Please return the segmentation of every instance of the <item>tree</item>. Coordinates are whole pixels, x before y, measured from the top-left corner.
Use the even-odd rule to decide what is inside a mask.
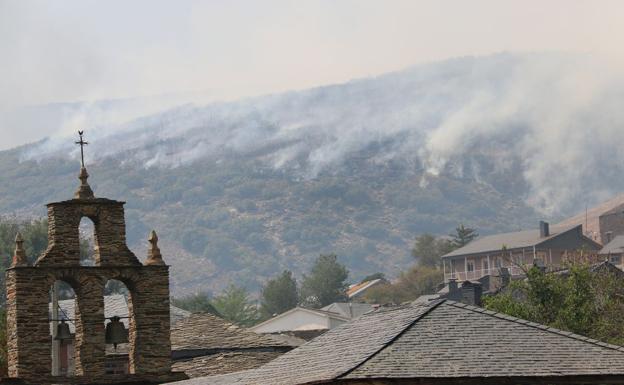
[[[494,296],[485,298],[484,306],[489,309],[600,340],[620,345],[624,342],[624,325],[621,321],[621,315],[624,311],[624,278],[622,274],[608,269],[592,270],[587,264],[575,263],[569,266],[567,274],[558,274],[546,273],[534,266],[527,273],[527,279],[512,282],[506,290]]]
[[[182,309],[195,313],[204,312],[212,314],[217,316],[221,316],[219,313],[211,303],[210,295],[206,292],[198,292],[200,293],[192,294],[188,295],[181,298],[172,298],[172,304]]]
[[[385,275],[384,273],[378,272],[373,274],[368,275],[361,280],[360,283],[363,283],[368,281],[372,281],[378,279],[386,280]]]
[[[284,270],[281,275],[267,282],[262,289],[261,294],[261,308],[260,308],[263,318],[269,318],[276,314],[280,314],[297,306],[298,298],[298,293],[296,281],[291,272],[292,271]]]
[[[438,267],[440,264],[440,257],[451,251],[455,248],[452,242],[444,238],[437,238],[430,234],[424,234],[417,237],[413,248],[411,252],[412,256],[417,259],[418,266]]]
[[[455,233],[450,235],[452,238],[452,243],[455,248],[459,248],[466,245],[479,236],[475,229],[467,227],[461,224],[455,229]]]
[[[219,314],[224,318],[232,322],[242,326],[252,326],[258,322],[259,318],[258,310],[256,305],[251,303],[249,298],[249,294],[245,288],[239,287],[234,285],[230,285],[218,296],[213,299],[212,304]]]
[[[334,302],[346,301],[347,297],[346,295],[348,271],[345,266],[339,263],[335,254],[331,254],[325,255],[321,254],[313,266],[309,275],[304,275],[301,288],[301,302],[306,305],[318,308],[328,305]]]
[[[436,292],[438,284],[443,281],[443,273],[438,268],[427,266],[415,266],[406,272],[401,274],[395,283],[375,286],[368,290],[365,296],[366,302],[380,304],[398,304],[408,301],[412,301],[425,294],[432,294]]]

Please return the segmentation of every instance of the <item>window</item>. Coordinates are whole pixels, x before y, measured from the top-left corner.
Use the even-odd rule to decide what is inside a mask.
[[[55,376],[73,376],[75,371],[74,348],[77,318],[80,316],[75,311],[77,303],[75,292],[70,284],[64,281],[56,281],[50,290],[49,295],[49,314],[52,349],[51,356],[52,361],[51,370],[51,374]]]
[[[488,260],[483,260],[482,264],[483,268],[483,270],[487,270],[489,269]]]
[[[495,260],[495,267],[497,268],[501,268],[502,266],[502,261],[500,257],[497,257]]]
[[[606,239],[605,244],[611,242],[611,241],[613,237],[613,233],[612,231],[608,231],[607,233],[606,231],[605,237],[606,235]]]
[[[621,264],[621,256],[619,255],[611,255],[610,258],[610,263],[617,265]]]
[[[467,265],[467,271],[469,272],[473,272],[474,270],[474,262],[468,262]]]
[[[122,326],[121,335],[125,334],[126,342],[120,340],[119,345],[111,341],[106,340],[107,346],[105,361],[105,370],[106,374],[126,374],[134,372],[134,368],[130,366],[128,355],[121,355],[117,352],[132,352],[134,350],[131,344],[135,337],[130,335],[130,325],[134,322],[133,318],[134,316],[130,308],[132,297],[128,288],[123,282],[115,279],[111,279],[107,281],[104,290],[104,326],[108,337],[108,328],[111,328],[111,334],[120,335],[117,333],[113,333],[112,329],[118,329],[111,325],[115,317],[121,317],[116,322],[120,322]]]
[[[93,221],[87,217],[83,217],[80,222],[79,229],[78,228],[79,235],[80,257],[80,266],[95,266],[95,227]]]

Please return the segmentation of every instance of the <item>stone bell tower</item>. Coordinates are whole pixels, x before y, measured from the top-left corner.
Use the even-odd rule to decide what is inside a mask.
[[[182,375],[171,372],[169,273],[158,248],[156,233],[150,234],[150,247],[146,261],[143,265],[127,246],[123,202],[95,197],[87,181],[88,175],[83,158],[79,178],[81,183],[73,199],[48,204],[48,245],[46,251],[30,266],[18,235],[12,266],[6,272],[7,299],[7,337],[9,377],[17,378],[28,384],[73,384],[158,383],[186,378]],[[74,375],[70,377],[53,376],[51,354],[52,341],[49,308],[49,290],[57,280],[67,282],[76,293],[75,306]],[[108,279],[117,279],[128,287],[129,327],[128,375],[107,374],[105,368],[107,363],[105,334],[104,287]],[[87,217],[94,222],[95,266],[80,266],[79,225],[82,217]],[[80,133],[81,156],[84,142]]]

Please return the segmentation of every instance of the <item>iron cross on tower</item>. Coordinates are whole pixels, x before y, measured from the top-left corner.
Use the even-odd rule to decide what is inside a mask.
[[[83,139],[83,135],[84,131],[78,131],[78,132],[80,139],[80,140],[74,143],[80,145],[81,155],[81,165],[83,169],[84,167],[84,154],[83,149],[84,145],[88,145],[88,142],[84,141]]]

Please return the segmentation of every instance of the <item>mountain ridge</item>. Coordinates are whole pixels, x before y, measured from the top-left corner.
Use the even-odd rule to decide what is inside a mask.
[[[394,277],[412,263],[410,248],[415,236],[422,233],[448,234],[460,223],[476,228],[483,234],[535,227],[538,219],[557,220],[579,209],[581,202],[600,202],[624,188],[615,176],[622,171],[615,145],[624,116],[610,98],[624,93],[619,77],[611,74],[608,83],[594,77],[594,69],[603,65],[581,55],[541,54],[504,54],[434,63],[348,83],[203,106],[186,105],[112,127],[88,129],[87,165],[96,196],[127,201],[128,239],[133,250],[143,249],[149,229],[157,229],[166,261],[172,265],[172,287],[176,295],[199,290],[218,291],[232,281],[256,291],[267,278],[288,267],[299,277],[320,253],[336,252],[352,272],[352,281],[378,270]],[[59,137],[0,152],[0,212],[27,217],[44,216],[44,203],[69,198],[77,185],[77,151],[71,139]],[[587,75],[582,84],[594,90],[581,101],[566,95],[572,75]]]

